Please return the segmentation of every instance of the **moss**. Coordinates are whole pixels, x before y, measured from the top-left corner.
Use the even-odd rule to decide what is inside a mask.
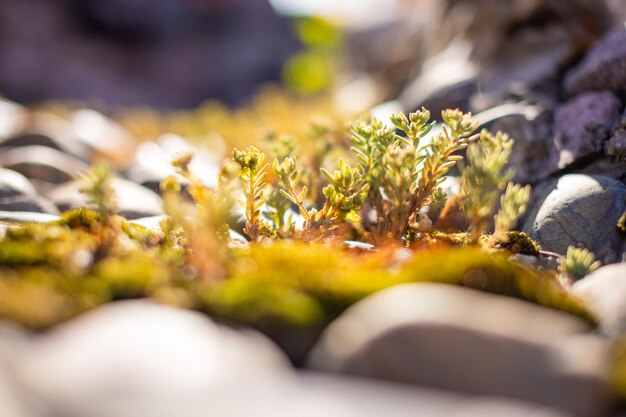
[[[261,280],[241,278],[235,278],[226,281],[218,287],[207,291],[204,300],[209,308],[209,312],[224,318],[241,323],[252,323],[258,325],[278,323],[289,326],[316,327],[327,321],[326,314],[320,303],[312,297],[299,289],[280,284],[270,285]]]
[[[424,243],[431,245],[460,246],[464,247],[469,245],[472,242],[468,233],[446,233],[438,231],[430,232],[424,240]]]
[[[51,223],[63,226],[67,226],[73,229],[81,228],[86,229],[92,228],[94,224],[101,222],[101,214],[93,210],[86,208],[78,208],[69,210],[63,213],[58,221]]]
[[[578,300],[569,295],[551,275],[537,273],[510,262],[505,254],[487,254],[479,248],[443,248],[436,250],[426,250],[416,253],[408,263],[400,268],[389,263],[394,255],[384,252],[369,254],[342,251],[337,248],[291,242],[276,242],[270,246],[258,245],[238,250],[232,266],[230,279],[210,287],[203,299],[207,308],[225,318],[254,325],[258,322],[270,318],[280,321],[293,322],[293,317],[309,317],[307,324],[322,323],[333,318],[353,303],[377,291],[400,283],[417,282],[437,282],[463,286],[518,298],[580,316],[592,322],[593,318]],[[293,302],[294,297],[316,300],[325,314],[312,314],[314,304],[307,302]],[[264,302],[263,297],[268,297],[273,302]],[[284,297],[275,295],[285,293]]]
[[[157,288],[166,284],[171,281],[173,276],[168,265],[159,261],[156,257],[143,253],[137,253],[126,256],[106,258],[101,262],[96,265],[92,272],[93,277],[104,283],[109,287],[111,294],[114,299],[136,298],[146,297]]]
[[[159,231],[152,230],[148,228],[141,225],[129,222],[125,220],[121,222],[121,228],[122,232],[126,234],[129,238],[144,245],[153,246],[160,243],[163,239],[163,233]]]
[[[92,252],[95,248],[97,243],[94,237],[88,233],[81,231],[71,231],[64,227],[54,224],[28,224],[21,226],[7,229],[4,239],[0,240],[0,265],[8,266],[27,265],[39,265],[46,264],[55,265],[62,269],[74,268],[77,253]]]
[[[0,317],[13,321],[29,328],[38,330],[44,329],[75,316],[85,311],[105,303],[110,300],[109,292],[106,286],[96,280],[82,277],[68,277],[51,268],[28,268],[16,270],[0,269]]]
[[[518,231],[507,231],[504,238],[498,238],[497,235],[487,235],[480,238],[479,243],[488,249],[505,250],[511,253],[534,256],[539,256],[540,251],[541,249],[538,243],[533,240],[525,233]]]
[[[439,282],[463,286],[493,293],[519,298],[550,308],[559,310],[576,315],[595,325],[595,320],[590,312],[586,310],[582,302],[570,294],[558,283],[553,274],[532,271],[508,260],[508,253],[486,253],[479,248],[457,248],[423,252],[414,257],[405,267],[398,280],[405,282]]]

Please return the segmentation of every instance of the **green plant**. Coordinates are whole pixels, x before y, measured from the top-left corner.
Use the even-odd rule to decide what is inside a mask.
[[[567,278],[575,281],[581,279],[601,266],[601,262],[596,260],[595,255],[585,248],[577,248],[573,246],[569,246],[566,255],[558,259],[559,267],[559,272]]]
[[[401,113],[391,116],[391,122],[402,134],[398,134],[388,128],[384,128],[381,122],[374,120],[366,124],[355,124],[352,129],[352,148],[371,187],[367,200],[375,212],[375,223],[374,236],[379,239],[391,238],[396,239],[407,237],[408,232],[423,231],[424,216],[419,213],[427,206],[440,204],[445,198],[439,187],[445,179],[447,172],[463,158],[455,153],[464,149],[479,137],[473,134],[478,125],[469,114],[464,114],[458,110],[447,110],[441,113],[444,123],[441,127],[441,132],[430,137],[428,143],[422,144],[433,128],[435,122],[430,122],[430,113],[424,108],[407,116]]]
[[[467,152],[467,165],[462,167],[462,186],[463,208],[469,222],[469,232],[472,239],[476,241],[490,229],[493,218],[494,228],[494,238],[500,240],[506,237],[506,232],[512,228],[525,211],[530,197],[530,186],[523,187],[509,182],[513,175],[513,170],[507,167],[513,145],[513,141],[508,135],[498,132],[495,136],[484,129],[480,134],[480,140],[468,147]],[[500,206],[498,212],[493,216],[497,208],[498,198],[500,198]]]
[[[252,146],[242,151],[234,149],[233,154],[234,161],[239,164],[240,170],[239,176],[243,186],[242,188],[244,199],[241,204],[245,209],[246,221],[244,232],[254,241],[259,241],[270,238],[276,238],[276,233],[272,226],[265,220],[261,217],[265,191],[268,165],[264,163],[265,155],[256,148]]]
[[[505,245],[508,234],[525,210],[530,196],[530,188],[510,183],[512,172],[507,166],[513,143],[508,136],[499,132],[495,136],[486,131],[475,134],[478,124],[470,115],[457,110],[442,111],[443,122],[438,133],[433,133],[434,122],[430,121],[430,113],[424,108],[408,115],[396,114],[389,120],[396,130],[384,126],[382,122],[374,119],[354,123],[351,129],[350,154],[339,158],[338,169],[331,173],[320,164],[328,154],[326,149],[317,148],[315,163],[302,164],[296,156],[287,154],[295,150],[292,141],[272,139],[276,155],[283,155],[282,160],[275,158],[272,164],[273,178],[268,177],[265,154],[254,147],[234,151],[234,160],[239,166],[246,218],[245,233],[254,241],[278,238],[310,238],[314,236],[337,236],[344,231],[373,242],[398,241],[413,242],[435,232],[433,224],[450,196],[441,187],[450,169],[464,159],[458,152],[467,148],[467,163],[462,165],[462,193],[451,201],[460,202],[469,222],[470,241],[475,242],[493,226],[493,240],[483,242],[492,247],[518,247],[518,244]],[[322,193],[324,197],[321,208],[317,209],[316,186],[323,186]],[[302,218],[304,230],[296,230],[293,208]],[[358,163],[354,168],[345,159],[353,157]],[[314,171],[322,173],[322,179],[312,180],[319,177]]]

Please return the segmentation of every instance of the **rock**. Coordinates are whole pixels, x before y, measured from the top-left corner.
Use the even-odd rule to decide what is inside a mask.
[[[612,129],[619,118],[621,107],[620,100],[610,92],[591,92],[580,95],[566,103],[556,111],[554,123],[555,141],[556,147],[559,153],[559,168],[563,168],[578,161],[584,161],[602,151],[605,143],[609,139]]]
[[[202,314],[161,306],[144,301],[117,302],[86,314],[44,335],[28,348],[22,351],[14,367],[17,378],[22,388],[56,414],[70,416],[123,416],[126,410],[128,416],[150,415],[200,415],[197,408],[193,414],[188,414],[184,411],[195,406],[190,400],[198,401],[216,411],[210,415],[230,415],[219,412],[220,406],[226,408],[229,404],[221,399],[225,394],[230,401],[241,400],[237,387],[240,383],[244,388],[253,381],[260,384],[265,380],[271,386],[272,379],[293,374],[286,358],[265,336],[250,330],[236,330],[218,325]]]
[[[558,85],[558,77],[561,69],[574,55],[577,51],[576,40],[572,38],[572,31],[560,23],[553,23],[545,26],[531,25],[524,27],[518,27],[509,34],[505,34],[499,49],[495,50],[493,56],[481,62],[482,88],[485,93],[505,97],[507,92],[513,89],[551,89]]]
[[[72,126],[70,122],[58,116],[45,112],[32,112],[22,116],[20,120],[20,124],[13,134],[4,137],[0,136],[0,148],[13,148],[25,146],[43,146],[58,150],[86,162],[90,160],[92,156],[90,149],[74,137]]]
[[[469,61],[470,45],[459,42],[453,42],[446,50],[426,61],[420,75],[408,85],[400,95],[399,100],[403,108],[414,111],[424,106],[430,111],[433,118],[440,120],[441,111],[450,108],[459,108],[464,111],[470,111],[470,99],[477,90],[476,71],[475,65]]]
[[[0,322],[0,415],[10,417],[23,417],[46,416],[37,412],[33,406],[25,401],[24,393],[18,388],[11,368],[21,350],[28,348],[32,340],[32,335],[23,329],[6,322]]]
[[[15,223],[44,223],[58,220],[61,218],[57,215],[37,212],[9,211],[0,211],[0,222]]]
[[[55,184],[61,184],[70,181],[79,174],[87,170],[89,166],[80,160],[53,148],[37,145],[20,147],[3,151],[0,157],[0,165],[18,172],[30,179]]]
[[[618,181],[601,175],[590,176],[578,174],[570,174],[550,183],[528,215],[523,230],[539,243],[544,250],[565,254],[570,245],[590,249],[604,264],[619,261],[621,251],[622,239],[616,228],[619,218],[626,209],[626,187]]]
[[[626,182],[626,160],[611,158],[600,158],[593,161],[584,167],[576,170],[577,173],[593,176],[595,175],[599,175],[613,178],[623,183]]]
[[[26,117],[26,110],[18,104],[7,100],[0,99],[0,144],[7,138],[17,133],[23,124]]]
[[[16,171],[0,168],[0,199],[19,195],[30,194],[35,194],[36,192],[34,187],[26,177]]]
[[[563,413],[532,404],[504,399],[474,398],[459,394],[374,381],[363,381],[308,372],[297,374],[291,370],[284,356],[264,337],[253,331],[236,330],[218,325],[199,314],[155,305],[151,303],[134,301],[117,303],[92,312],[23,345],[13,356],[11,387],[19,390],[28,403],[40,405],[43,416],[54,415],[89,417],[169,417],[174,415],[186,417],[215,416],[244,417],[257,414],[280,417],[302,416],[355,417],[375,417],[383,415],[402,417],[426,417],[511,416],[566,417]],[[21,414],[2,414],[13,417]],[[37,415],[28,411],[27,416]]]
[[[75,138],[89,148],[92,154],[92,158],[96,158],[105,159],[114,163],[119,166],[127,166],[133,154],[136,145],[136,141],[128,131],[120,125],[98,112],[88,109],[82,109],[74,113],[71,118],[72,127]]]
[[[626,264],[615,264],[602,267],[572,285],[572,293],[584,300],[586,305],[598,320],[601,332],[610,337],[618,337],[626,334],[626,305],[623,303],[626,298]]]
[[[147,142],[139,145],[135,153],[133,164],[124,175],[132,181],[142,185],[156,192],[160,192],[160,183],[170,175],[174,175],[175,171],[171,164],[174,158],[184,152],[191,152],[194,156],[188,167],[208,188],[216,189],[220,167],[220,158],[204,149],[192,146],[180,137],[170,133],[159,138],[157,142]]]
[[[518,300],[442,284],[407,284],[385,290],[352,306],[328,327],[311,353],[308,363],[311,368],[403,382],[473,394],[509,397],[545,405],[579,416],[594,416],[601,413],[607,403],[605,344],[596,336],[582,334],[590,329],[581,319]]]
[[[609,140],[606,145],[606,152],[608,156],[621,161],[626,161],[626,109],[622,115],[620,123],[618,124]]]
[[[53,214],[58,214],[58,208],[49,200],[43,197],[36,195],[21,195],[17,196],[4,198],[0,198],[0,211],[35,212]]]
[[[607,90],[626,92],[626,27],[622,25],[611,31],[589,51],[581,63],[566,74],[564,85],[565,90],[569,95],[573,95],[590,90]]]
[[[104,3],[100,0],[63,1],[55,4],[36,3],[28,6],[15,0],[3,0],[0,27],[12,36],[3,41],[0,53],[0,90],[9,97],[20,102],[38,103],[52,99],[100,103],[114,107],[135,107],[145,105],[167,109],[195,107],[209,97],[235,104],[254,93],[260,84],[279,80],[283,63],[300,48],[287,18],[277,15],[268,1],[251,0],[184,2],[176,0],[161,0],[157,4],[148,0],[114,0]]]
[[[564,417],[568,414],[534,404],[502,398],[485,398],[469,396],[444,391],[378,381],[331,376],[315,373],[307,372],[302,374],[301,382],[296,386],[306,392],[307,403],[314,399],[330,406],[332,410],[330,416],[358,416],[371,417],[388,415],[395,416],[430,417],[495,417],[560,416]],[[299,404],[298,409],[304,408]]]
[[[621,25],[626,21],[626,4],[621,0],[606,0],[610,10],[615,22],[616,26]]]
[[[168,218],[164,215],[156,215],[158,216],[153,216],[137,218],[129,221],[130,223],[137,224],[144,227],[151,229],[157,230],[161,230],[160,222]]]
[[[152,191],[135,183],[119,178],[112,179],[112,186],[116,195],[117,213],[129,219],[159,215],[163,214],[162,201],[160,197]],[[86,196],[80,192],[80,187],[77,181],[61,185],[49,192],[47,196],[63,211],[73,208],[84,207],[89,206]]]
[[[55,205],[48,200],[36,194],[36,190],[29,180],[21,174],[12,170],[0,168],[0,211],[29,211],[55,214],[59,212]]]
[[[477,114],[476,119],[481,121],[483,127],[493,132],[500,131],[505,132],[515,140],[514,146],[510,159],[510,165],[515,171],[514,181],[521,183],[535,183],[548,177],[558,171],[558,154],[554,146],[552,130],[552,113],[541,106],[536,106],[520,103],[518,104],[504,104]]]

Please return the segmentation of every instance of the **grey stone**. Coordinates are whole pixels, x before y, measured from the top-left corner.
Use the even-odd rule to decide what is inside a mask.
[[[236,330],[218,325],[202,314],[166,307],[143,301],[132,301],[115,303],[86,314],[42,336],[28,347],[22,350],[13,367],[21,388],[58,415],[69,416],[122,416],[125,410],[132,415],[200,415],[185,412],[196,406],[191,400],[198,401],[216,412],[207,415],[229,415],[219,413],[220,406],[227,408],[229,401],[247,403],[236,389],[240,384],[244,387],[265,382],[271,385],[271,379],[291,376],[292,371],[287,359],[274,344],[259,333],[249,330]]]
[[[43,146],[57,150],[85,161],[89,161],[92,156],[91,150],[86,145],[75,139],[72,126],[70,122],[56,115],[46,112],[40,112],[37,111],[28,113],[24,112],[18,119],[19,125],[14,128],[11,133],[4,136],[0,136],[0,148],[14,148],[24,146]]]
[[[22,350],[27,349],[32,342],[33,337],[30,333],[23,329],[10,323],[4,322],[0,322],[0,415],[8,417],[33,417],[46,415],[39,412],[28,399],[30,397],[20,390],[13,374],[12,367],[15,363],[19,354]]]
[[[36,190],[29,180],[21,174],[15,171],[3,168],[0,168],[0,198],[10,197],[27,194],[35,194]]]
[[[12,170],[0,168],[0,211],[26,211],[47,213],[54,214],[58,213],[58,210],[54,204],[42,196],[37,195],[35,188],[29,180],[21,174]]]
[[[385,290],[354,305],[328,327],[311,353],[308,364],[315,369],[379,378],[474,394],[504,396],[545,405],[580,416],[598,416],[607,404],[605,345],[601,338],[588,334],[589,326],[581,319],[514,299],[443,284],[407,284]]]
[[[49,147],[33,145],[4,150],[0,156],[0,165],[18,172],[30,179],[56,184],[61,184],[70,181],[78,175],[88,169],[88,165],[83,162],[79,159],[55,149]]]
[[[5,139],[17,133],[24,124],[27,112],[23,107],[16,103],[6,100],[0,98],[0,144]]]
[[[137,144],[136,140],[132,136],[124,127],[102,114],[96,111],[88,109],[82,109],[75,112],[70,119],[74,139],[81,143],[91,151],[92,158],[98,158],[105,159],[112,162],[118,166],[127,166],[130,162]]]
[[[626,91],[626,27],[621,25],[609,33],[589,51],[581,63],[576,67],[568,72],[565,77],[564,86],[567,93],[572,95],[591,90],[601,90]]]
[[[622,115],[622,116],[619,124],[615,128],[611,137],[606,145],[606,151],[607,155],[615,159],[622,161],[626,161],[626,109]]]
[[[119,178],[114,178],[111,183],[116,196],[116,206],[118,214],[130,219],[159,215],[163,214],[162,201],[160,197],[152,191],[135,183]],[[49,192],[47,196],[63,211],[73,208],[84,207],[89,206],[86,196],[81,192],[78,182],[74,182],[63,184]]]
[[[606,92],[591,92],[580,95],[566,103],[556,111],[554,123],[555,144],[559,154],[559,168],[563,168],[573,163],[599,154],[604,148],[605,142],[609,139],[612,130],[620,115],[621,107],[620,101],[613,93]]]
[[[22,395],[9,397],[39,405],[40,415],[30,411],[24,416],[107,417],[198,417],[202,416],[245,417],[252,415],[283,417],[299,416],[362,417],[389,415],[400,417],[495,417],[506,416],[567,417],[564,413],[530,403],[499,398],[475,398],[460,394],[375,381],[367,381],[309,372],[295,373],[273,344],[256,332],[232,329],[216,324],[199,314],[158,306],[145,302],[122,302],[97,310],[11,350],[10,385]],[[2,376],[0,372],[0,399],[2,394]],[[8,417],[23,416],[19,414],[2,414]],[[1,403],[0,412],[8,405]],[[0,326],[0,336],[6,335]]]
[[[592,312],[597,319],[602,333],[611,337],[623,336],[626,332],[626,305],[624,301],[626,298],[626,264],[614,264],[600,268],[572,285],[572,293],[584,300],[588,309]]]
[[[35,212],[53,214],[58,214],[59,211],[55,204],[46,198],[38,195],[22,195],[4,198],[0,198],[0,211]]]
[[[168,134],[161,137],[155,142],[146,142],[137,147],[132,164],[125,174],[127,178],[156,192],[160,192],[160,183],[169,176],[174,175],[175,171],[171,163],[176,156],[184,152],[190,152],[194,155],[189,168],[206,186],[213,189],[217,188],[217,182],[220,169],[220,159],[205,149],[192,146],[179,136]],[[186,180],[182,180],[184,186]]]
[[[605,263],[619,261],[622,239],[616,228],[617,222],[626,208],[626,187],[620,182],[608,177],[596,175],[592,176],[577,174],[570,174],[550,183],[528,215],[523,230],[539,243],[543,249],[561,254],[565,254],[569,246],[585,247],[595,253],[598,259]]]
[[[42,223],[54,221],[59,220],[59,216],[52,214],[37,212],[11,211],[0,211],[0,222],[15,223]]]
[[[386,416],[439,417],[493,417],[564,416],[569,414],[535,404],[502,398],[469,396],[451,392],[371,380],[340,377],[333,375],[327,376],[309,371],[302,374],[298,389],[304,389],[307,396],[332,406],[334,411],[329,415],[336,416],[348,415],[369,416]]]

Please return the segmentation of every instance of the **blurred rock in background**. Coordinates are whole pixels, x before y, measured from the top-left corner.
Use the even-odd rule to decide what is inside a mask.
[[[0,92],[9,98],[24,103],[34,103],[51,99],[94,101],[108,105],[148,105],[159,108],[191,108],[210,97],[234,104],[255,91],[260,83],[279,79],[283,63],[299,48],[286,19],[277,15],[267,1],[255,0],[113,0],[3,0],[0,5]]]

